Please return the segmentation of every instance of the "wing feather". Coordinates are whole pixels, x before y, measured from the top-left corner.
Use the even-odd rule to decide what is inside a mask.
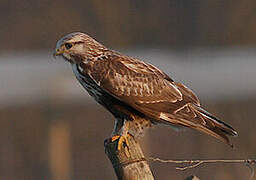
[[[89,68],[82,68],[85,69],[89,69],[89,73],[94,80],[105,90],[118,99],[132,105],[141,104],[147,104],[168,103],[173,102],[182,101],[182,94],[178,87],[172,82],[164,78],[160,71],[152,66],[148,66],[144,63],[143,63],[125,58],[118,57],[109,61],[108,60],[96,62]]]

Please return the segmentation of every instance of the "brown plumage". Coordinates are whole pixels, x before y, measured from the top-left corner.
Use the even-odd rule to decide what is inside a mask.
[[[56,46],[55,55],[60,55],[66,60],[72,64],[73,70],[77,78],[82,85],[95,100],[111,112],[115,117],[117,121],[113,134],[124,135],[128,133],[136,137],[140,135],[144,132],[144,128],[149,127],[153,124],[163,123],[171,125],[175,127],[183,126],[195,129],[210,135],[231,145],[227,135],[234,136],[238,135],[232,127],[221,121],[203,109],[201,107],[197,96],[189,89],[182,84],[174,81],[162,71],[152,65],[143,62],[137,59],[120,54],[107,48],[89,36],[83,33],[78,32],[69,34],[58,41]]]

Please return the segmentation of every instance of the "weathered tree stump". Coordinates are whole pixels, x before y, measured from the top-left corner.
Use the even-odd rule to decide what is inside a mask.
[[[118,179],[121,180],[154,180],[154,178],[148,164],[139,144],[133,137],[129,136],[127,139],[127,144],[123,144],[123,145],[119,151],[118,148],[118,140],[112,142],[111,139],[107,139],[104,143],[105,151],[112,164]]]

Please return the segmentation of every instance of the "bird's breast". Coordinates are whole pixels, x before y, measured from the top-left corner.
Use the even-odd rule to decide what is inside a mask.
[[[89,75],[85,74],[81,74],[80,68],[82,68],[75,64],[71,66],[73,67],[72,68],[74,73],[77,79],[80,83],[88,92],[95,100],[99,102],[101,97],[102,97],[104,92],[103,91],[101,87],[97,84],[96,83]]]

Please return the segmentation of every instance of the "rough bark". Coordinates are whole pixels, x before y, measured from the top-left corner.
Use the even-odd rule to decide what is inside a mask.
[[[154,180],[154,178],[148,164],[139,144],[133,137],[129,136],[127,138],[127,144],[123,144],[123,145],[119,151],[118,148],[118,140],[117,140],[113,142],[109,139],[105,140],[104,144],[105,148],[105,151],[112,164],[118,179],[121,180]]]

